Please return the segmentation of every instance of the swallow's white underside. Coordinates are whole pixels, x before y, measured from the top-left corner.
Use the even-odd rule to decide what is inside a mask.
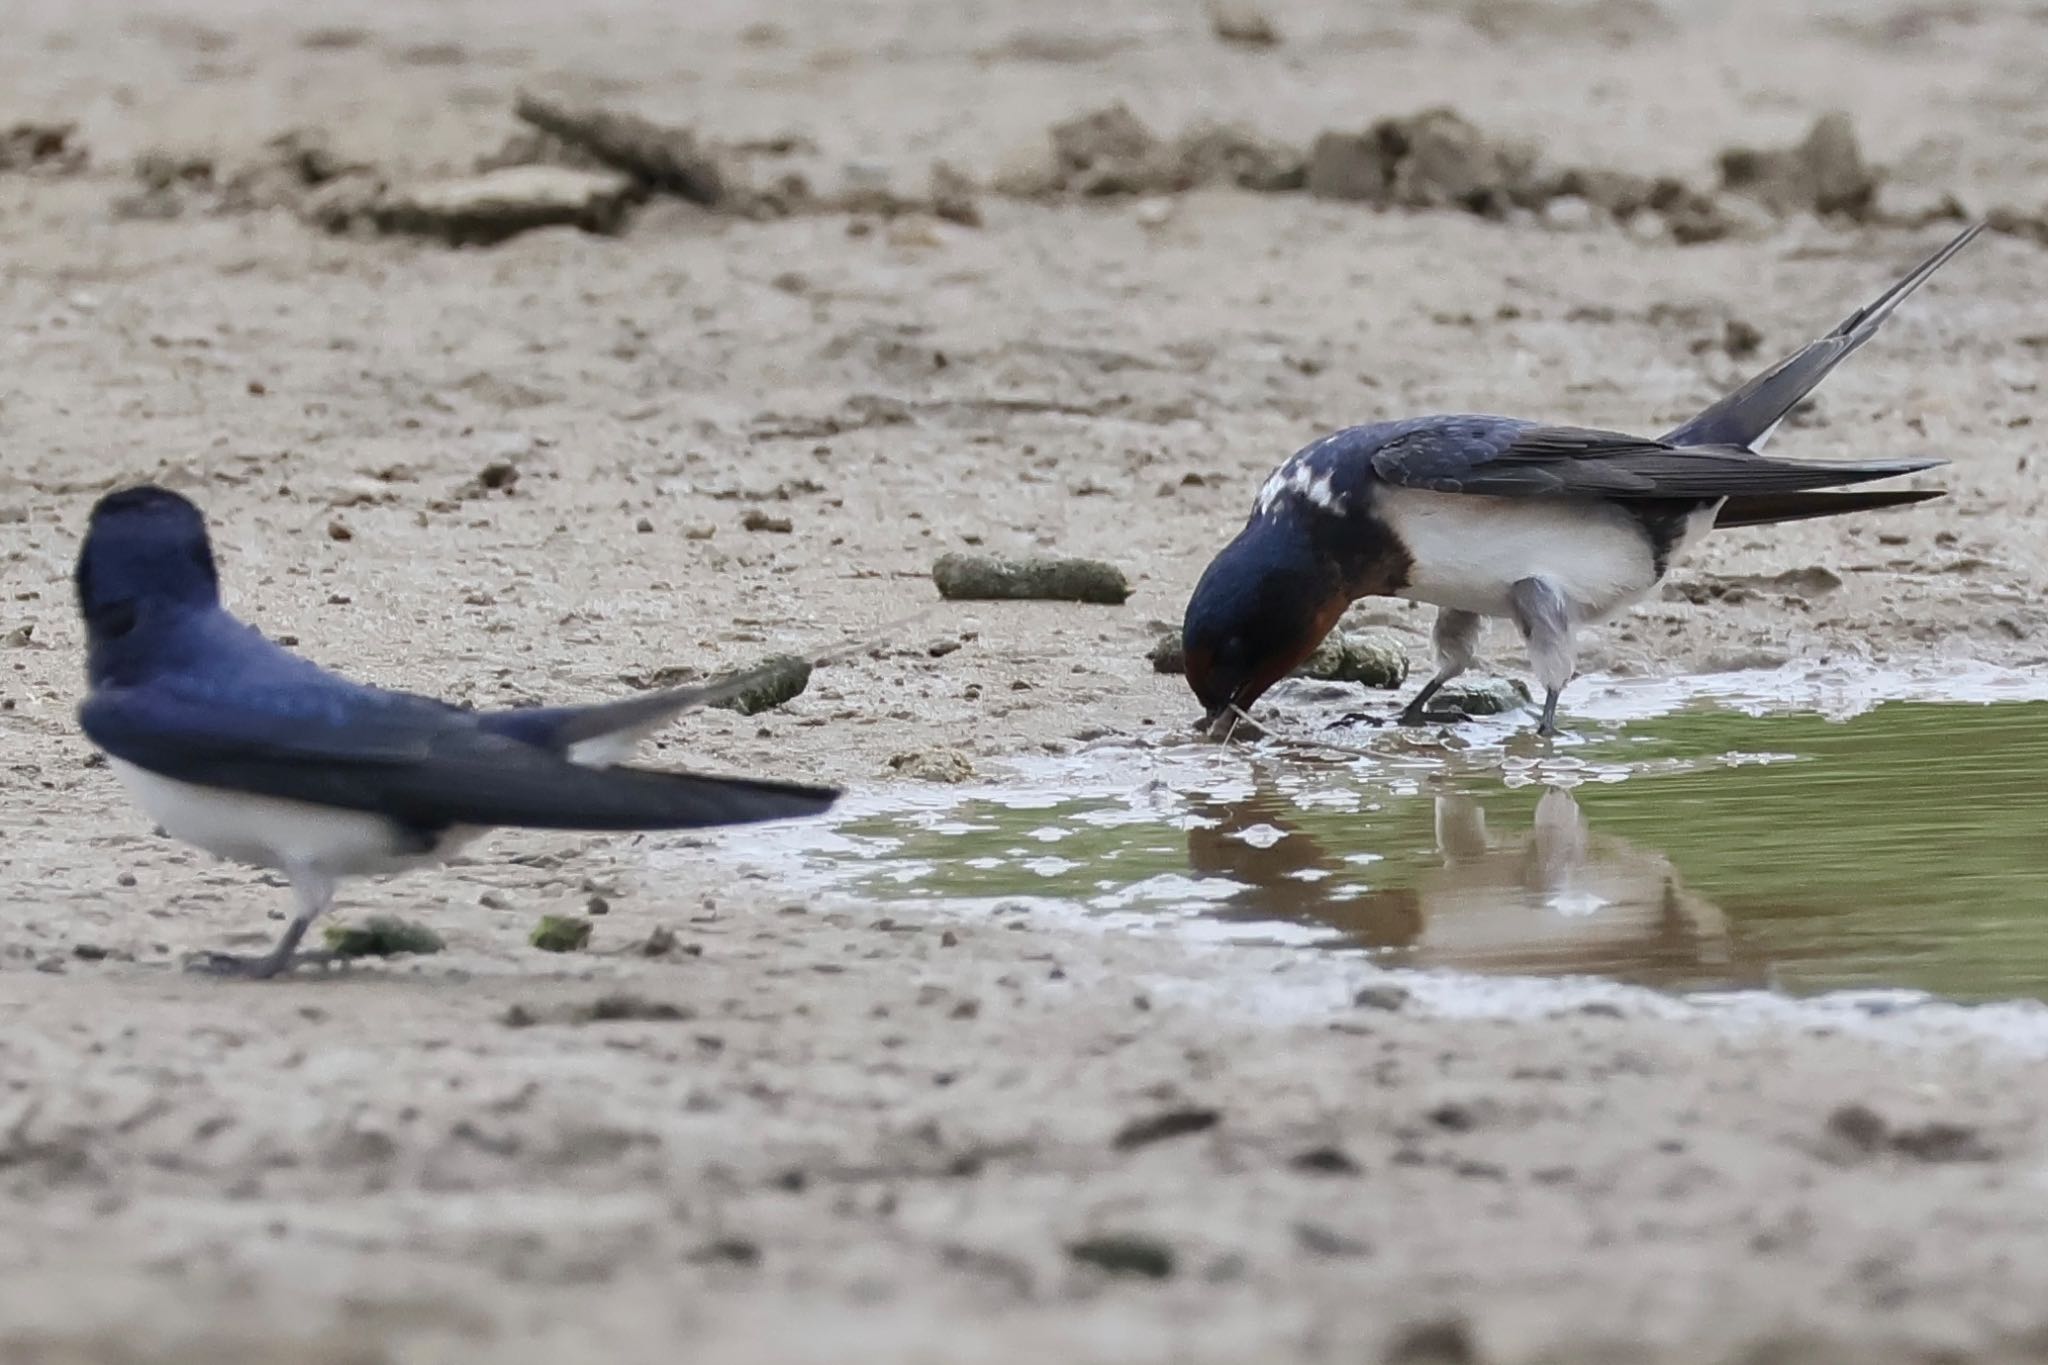
[[[1545,578],[1567,598],[1576,622],[1594,622],[1645,597],[1659,583],[1651,541],[1641,525],[1625,512],[1601,500],[1514,498],[1385,487],[1377,491],[1374,507],[1412,556],[1411,581],[1399,596],[1491,617],[1513,616],[1510,593],[1515,583],[1529,578]],[[1712,525],[1714,507],[1693,515],[1672,556],[1673,560]]]
[[[109,755],[108,764],[137,803],[167,834],[227,860],[294,873],[311,872],[330,878],[391,873],[437,864],[486,831],[478,827],[456,826],[442,833],[429,849],[421,849],[419,836],[378,815],[203,786],[165,777]]]

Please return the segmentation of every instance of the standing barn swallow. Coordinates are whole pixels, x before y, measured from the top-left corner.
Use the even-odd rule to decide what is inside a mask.
[[[1213,732],[1305,660],[1355,599],[1380,594],[1434,604],[1437,672],[1399,716],[1404,724],[1465,717],[1425,709],[1440,688],[1470,665],[1484,617],[1511,618],[1523,634],[1545,697],[1539,733],[1555,734],[1558,696],[1575,672],[1577,630],[1647,596],[1686,547],[1711,528],[1762,525],[1915,503],[1941,495],[1938,490],[1815,491],[1931,469],[1940,460],[1828,463],[1780,461],[1758,453],[1786,415],[1838,365],[1874,336],[1899,304],[1983,230],[1973,224],[1867,306],[1662,437],[1656,439],[1486,415],[1429,416],[1346,428],[1299,450],[1265,482],[1244,530],[1208,565],[1187,607],[1184,624],[1186,674]]]
[[[256,958],[211,953],[193,966],[222,975],[268,978],[288,969],[307,928],[331,903],[337,879],[434,865],[493,826],[612,831],[709,827],[818,814],[838,795],[820,788],[612,766],[629,756],[640,738],[687,710],[759,680],[659,691],[599,706],[470,711],[430,698],[353,683],[275,645],[223,608],[208,534],[200,510],[177,493],[142,485],[109,494],[95,506],[74,577],[88,641],[88,696],[79,709],[80,725],[145,812],[167,833],[218,856],[283,872],[296,892],[297,910],[274,951]]]

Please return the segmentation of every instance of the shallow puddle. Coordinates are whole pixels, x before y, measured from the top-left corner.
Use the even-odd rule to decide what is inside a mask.
[[[1546,746],[1518,719],[1441,732],[1327,728],[1315,695],[1274,711],[1276,730],[1340,740],[1362,751],[1343,755],[1274,738],[1252,745],[1107,743],[1068,758],[1020,761],[1000,786],[880,791],[855,796],[834,824],[778,830],[744,851],[814,889],[882,903],[935,902],[998,913],[1057,908],[1229,938],[1367,951],[1389,965],[1542,975],[1592,975],[1674,989],[1899,987],[1967,1000],[2048,996],[2048,701],[1875,700],[1881,695],[2039,696],[2041,683],[2027,678],[2001,688],[1843,684],[1831,690],[1714,683],[1675,696],[1620,682],[1587,689],[1572,736]]]

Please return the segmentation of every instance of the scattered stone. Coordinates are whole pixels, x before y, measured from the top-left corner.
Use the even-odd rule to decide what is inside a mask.
[[[331,232],[349,232],[366,226],[382,233],[433,236],[454,245],[491,245],[536,228],[565,225],[600,234],[617,233],[637,195],[632,182],[616,174],[536,165],[511,167],[471,177],[397,188],[346,181],[341,192],[310,199],[305,210],[311,219]]]
[[[1150,230],[1157,230],[1165,226],[1174,216],[1176,202],[1167,197],[1156,197],[1141,201],[1134,211],[1133,217],[1140,227]]]
[[[1734,147],[1722,151],[1719,162],[1723,187],[1760,202],[1779,217],[1806,211],[1866,221],[1871,215],[1878,184],[1878,175],[1865,163],[1851,122],[1847,115],[1838,111],[1821,115],[1801,142],[1790,148],[1773,150]]]
[[[723,1264],[738,1267],[755,1267],[762,1260],[762,1252],[758,1244],[748,1239],[735,1236],[724,1236],[716,1239],[690,1252],[688,1258],[691,1262],[701,1264]]]
[[[1116,1133],[1111,1145],[1117,1151],[1130,1151],[1158,1142],[1209,1130],[1217,1126],[1221,1120],[1220,1111],[1208,1108],[1192,1107],[1167,1111],[1128,1122]]]
[[[652,958],[667,956],[677,951],[678,941],[675,931],[665,926],[659,926],[650,932],[649,936],[640,946],[638,951],[641,956]]]
[[[1212,33],[1223,42],[1247,47],[1267,48],[1280,44],[1281,36],[1271,16],[1253,0],[1209,0],[1208,15]]]
[[[1175,1271],[1175,1258],[1171,1249],[1158,1240],[1140,1234],[1122,1233],[1093,1236],[1068,1245],[1067,1252],[1072,1259],[1115,1275],[1129,1275],[1155,1279],[1169,1278]]]
[[[657,192],[674,195],[708,207],[717,205],[727,196],[727,176],[715,156],[699,142],[694,130],[666,127],[635,115],[615,113],[599,109],[574,110],[522,93],[515,102],[515,114],[522,120],[629,176],[635,183]]]
[[[938,218],[968,227],[981,227],[984,221],[976,199],[978,189],[965,174],[943,161],[933,162],[930,175],[929,192],[931,211]]]
[[[1390,1011],[1401,1011],[1412,997],[1411,992],[1406,988],[1393,983],[1365,986],[1355,993],[1353,1000],[1354,1006]]]
[[[1325,681],[1355,682],[1370,687],[1396,689],[1406,680],[1408,669],[1407,653],[1401,641],[1389,633],[1380,631],[1354,633],[1334,630],[1296,671],[1301,675]]]
[[[1826,1132],[1839,1154],[1857,1158],[1891,1154],[1929,1163],[1972,1162],[1995,1160],[1999,1154],[1983,1141],[1975,1127],[1937,1119],[1905,1128],[1895,1127],[1869,1106],[1853,1102],[1834,1109],[1826,1122]]]
[[[743,528],[748,531],[787,534],[793,531],[793,520],[786,515],[769,513],[759,508],[751,508],[743,515],[741,523]]]
[[[371,956],[384,957],[409,954],[433,954],[444,950],[445,943],[441,936],[427,926],[395,916],[374,916],[355,925],[328,925],[323,934],[330,951],[342,958]]]
[[[719,693],[706,704],[750,716],[779,707],[803,693],[807,688],[813,669],[810,659],[792,655],[776,655],[749,669],[709,683]]]
[[[937,248],[944,245],[944,239],[934,222],[920,215],[905,215],[890,219],[884,238],[893,247],[923,249]]]
[[[4,636],[0,636],[0,643],[10,648],[27,648],[33,646],[34,622],[27,622],[8,630]]]
[[[1559,231],[1578,231],[1592,227],[1597,219],[1597,211],[1591,202],[1575,194],[1561,194],[1547,201],[1540,214],[1545,227]]]
[[[1401,1329],[1388,1344],[1381,1358],[1388,1365],[1475,1365],[1481,1358],[1468,1323],[1458,1314],[1411,1324]]]
[[[1170,675],[1185,674],[1185,651],[1182,633],[1177,630],[1172,630],[1160,635],[1146,655],[1155,672]]]
[[[31,171],[46,174],[69,174],[84,170],[89,160],[86,148],[75,140],[76,124],[71,122],[53,123],[22,121],[0,130],[0,173]]]
[[[632,993],[619,993],[600,997],[586,1005],[572,1007],[566,1014],[567,1021],[579,1023],[637,1021],[674,1022],[696,1018],[696,1011],[666,1002],[653,1000]]]
[[[1106,561],[1079,558],[1039,557],[1017,560],[992,556],[949,553],[935,561],[931,574],[941,596],[950,600],[1059,600],[1120,606],[1132,593],[1123,571]]]
[[[572,916],[543,916],[529,938],[531,946],[546,952],[564,953],[579,951],[589,944],[594,928],[589,920]]]
[[[1339,1232],[1321,1223],[1305,1221],[1294,1224],[1295,1237],[1301,1249],[1313,1255],[1328,1258],[1355,1258],[1371,1255],[1371,1246],[1360,1239]]]
[[[1321,1146],[1302,1151],[1289,1159],[1288,1167],[1306,1174],[1329,1176],[1356,1176],[1363,1170],[1356,1160],[1341,1149],[1333,1146]]]
[[[1531,704],[1532,698],[1528,686],[1517,679],[1481,676],[1469,676],[1451,680],[1432,699],[1432,707],[1456,710],[1474,716],[1502,714],[1524,708]]]
[[[898,753],[888,760],[888,768],[897,775],[910,780],[949,784],[956,784],[970,780],[976,775],[971,759],[963,751],[953,748],[936,748]]]

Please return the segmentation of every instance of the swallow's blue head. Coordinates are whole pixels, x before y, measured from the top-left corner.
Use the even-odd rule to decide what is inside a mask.
[[[94,657],[143,628],[165,623],[188,611],[208,609],[218,604],[218,579],[203,516],[195,505],[180,495],[150,484],[109,493],[95,505],[74,574],[77,601]]]
[[[1257,516],[1211,563],[1199,581],[1185,613],[1183,631],[1186,677],[1205,710],[1205,723],[1211,725],[1234,708],[1245,708],[1314,652],[1341,615],[1351,597],[1336,564],[1316,552],[1308,537],[1289,524]]]

